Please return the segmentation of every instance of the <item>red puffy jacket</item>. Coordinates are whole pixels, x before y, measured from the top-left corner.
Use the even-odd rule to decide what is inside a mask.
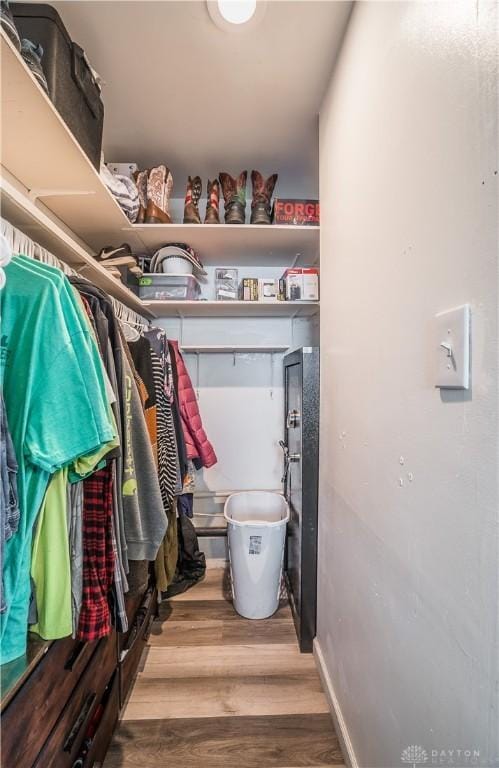
[[[178,389],[177,393],[188,459],[199,459],[205,468],[211,467],[218,462],[212,445],[209,441],[203,427],[197,401],[190,377],[179,349],[177,341],[170,341],[174,351],[178,377]]]

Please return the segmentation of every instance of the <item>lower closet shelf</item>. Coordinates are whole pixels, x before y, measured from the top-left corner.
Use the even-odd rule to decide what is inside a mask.
[[[321,304],[317,301],[242,301],[238,300],[228,301],[178,300],[143,300],[144,307],[158,317],[178,316],[179,317],[262,317],[266,318],[277,317],[307,317],[315,315],[319,310]]]

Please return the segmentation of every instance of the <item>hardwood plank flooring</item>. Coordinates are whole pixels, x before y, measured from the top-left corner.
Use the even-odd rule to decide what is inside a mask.
[[[205,580],[186,593],[162,604],[129,699],[106,759],[105,768],[181,768],[336,768],[343,765],[342,755],[312,656],[299,653],[289,605],[284,601],[271,619],[251,621],[239,617],[232,607],[228,574],[221,569],[208,571]]]
[[[315,664],[312,654],[297,654],[295,645],[279,644],[260,644],[255,654],[255,648],[250,644],[231,647],[230,654],[220,652],[220,646],[204,646],[201,654],[198,647],[187,646],[170,648],[166,654],[162,647],[150,647],[144,656],[141,671],[141,681],[148,678],[161,679],[204,677],[224,677],[286,675],[292,670],[294,674],[315,671]]]
[[[312,715],[261,717],[236,717],[226,718],[176,720],[166,724],[164,720],[155,720],[123,723],[112,744],[104,768],[118,768],[136,766],[143,768],[236,768],[299,768],[316,766],[321,768],[342,765],[343,759],[333,732],[329,715]]]

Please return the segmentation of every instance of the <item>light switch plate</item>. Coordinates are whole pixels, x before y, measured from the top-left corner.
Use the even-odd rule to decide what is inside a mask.
[[[468,389],[470,385],[470,321],[471,315],[469,303],[441,313],[436,315],[436,343],[437,369],[436,388]]]

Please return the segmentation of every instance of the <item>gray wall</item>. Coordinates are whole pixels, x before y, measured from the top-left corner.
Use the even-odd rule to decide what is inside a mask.
[[[338,64],[323,104],[320,121],[322,411],[320,481],[318,649],[360,766],[401,766],[401,751],[410,745],[423,746],[432,765],[432,750],[479,750],[479,761],[499,761],[497,696],[498,624],[497,359],[498,355],[497,170],[497,5],[480,1],[448,3],[357,3]],[[472,305],[473,391],[442,394],[435,386],[436,340],[433,315],[468,301]],[[444,764],[469,765],[469,757],[453,752]]]

